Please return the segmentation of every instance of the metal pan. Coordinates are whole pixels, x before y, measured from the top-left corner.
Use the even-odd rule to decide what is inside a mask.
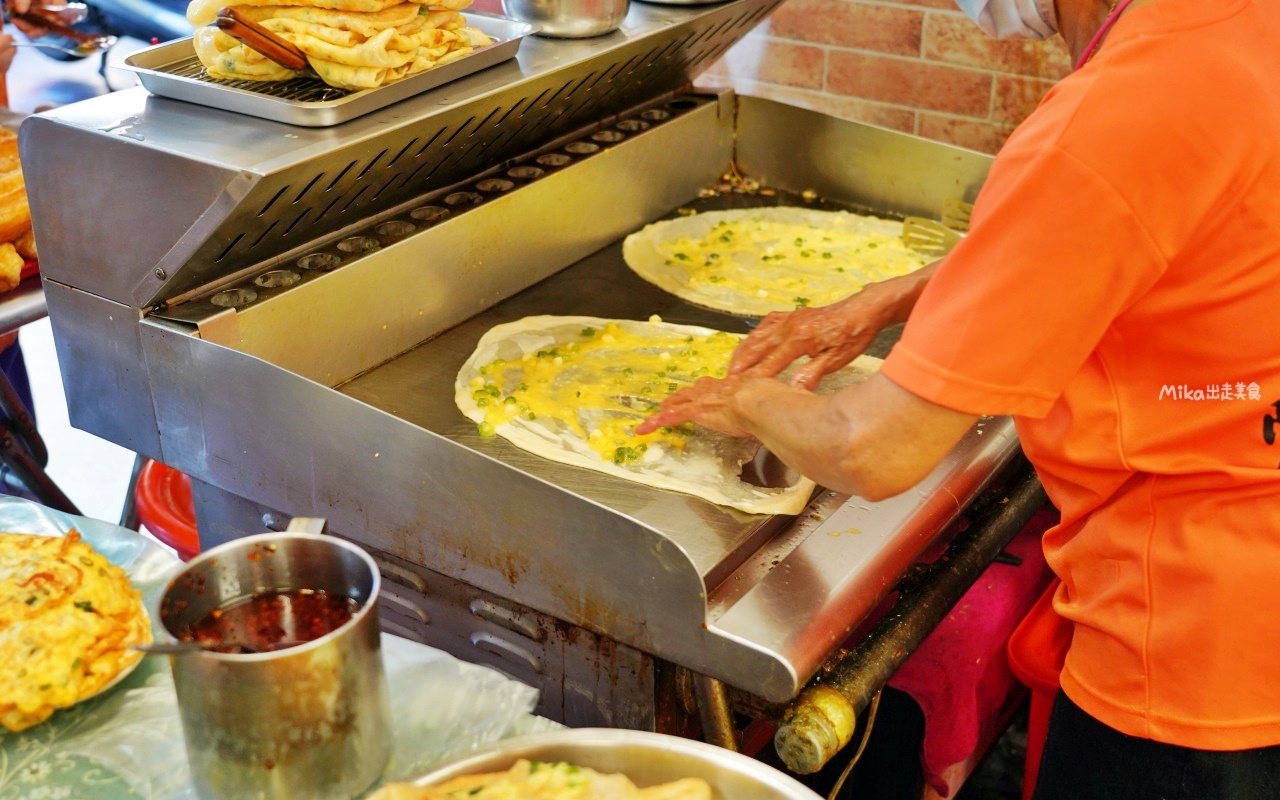
[[[750,757],[702,742],[652,732],[618,729],[579,728],[500,741],[458,761],[437,769],[415,781],[419,786],[434,786],[457,776],[503,771],[520,759],[548,762],[565,762],[607,773],[623,773],[641,788],[691,777],[704,779],[711,785],[713,800],[821,800],[820,796],[789,776]]]
[[[494,40],[492,44],[476,49],[465,57],[379,88],[353,92],[328,86],[316,77],[304,77],[286,81],[270,82],[217,80],[209,77],[196,57],[191,37],[146,48],[125,59],[124,66],[136,72],[142,85],[152,94],[298,126],[325,127],[342,123],[515,57],[524,37],[536,31],[536,26],[505,17],[474,12],[466,12],[468,23],[480,29]]]

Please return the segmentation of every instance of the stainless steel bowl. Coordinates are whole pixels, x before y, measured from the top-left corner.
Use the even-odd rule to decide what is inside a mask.
[[[556,38],[584,38],[607,34],[617,29],[626,15],[629,7],[629,0],[501,0],[504,15],[541,27],[534,33],[540,36]]]
[[[461,775],[505,770],[520,758],[542,761],[561,761],[607,773],[624,773],[638,786],[645,787],[689,777],[704,778],[711,786],[715,800],[822,800],[820,796],[789,776],[752,758],[705,743],[657,733],[627,730],[581,728],[500,741],[462,759],[435,770],[414,782],[420,786],[431,786]]]

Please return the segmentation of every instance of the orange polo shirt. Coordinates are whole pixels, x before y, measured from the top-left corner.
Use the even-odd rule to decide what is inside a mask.
[[[1068,696],[1092,716],[1125,733],[1200,749],[1231,750],[1280,743],[1280,325],[1280,4],[1274,0],[1161,0],[1126,12],[1090,63],[1057,85],[999,153],[974,209],[972,231],[939,268],[882,370],[892,381],[933,402],[970,413],[1014,415],[1023,445],[1063,519],[1044,539],[1049,563],[1064,581],[1054,604],[1076,630],[1061,681]]]

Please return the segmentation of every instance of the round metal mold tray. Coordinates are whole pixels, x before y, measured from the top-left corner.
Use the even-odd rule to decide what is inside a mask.
[[[589,155],[597,152],[601,149],[599,144],[591,142],[572,142],[564,146],[564,150],[568,153],[576,155]]]
[[[357,236],[345,239],[337,244],[337,248],[345,253],[354,254],[361,254],[369,252],[376,249],[381,245],[377,238],[366,236]]]
[[[233,288],[219,291],[210,298],[210,304],[224,308],[238,308],[246,306],[257,300],[258,294],[255,290],[248,288]]]
[[[447,208],[432,205],[416,208],[409,212],[410,217],[419,222],[429,225],[437,223],[449,217],[451,213]]]
[[[626,134],[617,130],[603,130],[593,133],[590,138],[595,142],[612,143],[620,142],[626,138]]]
[[[626,119],[618,122],[615,127],[620,131],[631,133],[645,131],[651,127],[651,123],[640,119]]]
[[[296,265],[300,268],[306,270],[327,272],[336,268],[341,263],[341,258],[335,254],[319,252],[306,255],[297,260]]]
[[[492,178],[479,181],[475,186],[479,191],[490,193],[501,193],[509,191],[515,187],[515,183],[507,179],[495,178]]]
[[[462,206],[473,205],[483,202],[484,196],[476,192],[465,191],[461,191],[450,194],[444,198],[444,203],[448,206]]]
[[[417,230],[417,226],[409,222],[401,220],[390,220],[377,225],[373,231],[380,236],[394,238],[402,237],[410,234]]]
[[[543,176],[547,172],[544,169],[534,166],[525,165],[513,167],[507,171],[507,175],[513,179],[522,180],[533,180]]]
[[[567,165],[573,161],[571,157],[567,155],[559,153],[549,153],[540,155],[535,159],[538,164],[547,167],[561,167]]]
[[[254,279],[254,284],[263,288],[282,288],[292,286],[298,283],[301,279],[301,275],[291,270],[283,269],[268,271]]]
[[[672,115],[670,111],[655,108],[642,111],[639,116],[642,120],[655,121],[664,121],[670,119]]]

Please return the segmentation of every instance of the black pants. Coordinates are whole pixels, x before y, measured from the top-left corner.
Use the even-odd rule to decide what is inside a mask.
[[[1280,797],[1280,746],[1225,752],[1199,750],[1161,743],[1120,733],[1090,717],[1059,691],[1052,711],[1033,800],[1274,800]]]

